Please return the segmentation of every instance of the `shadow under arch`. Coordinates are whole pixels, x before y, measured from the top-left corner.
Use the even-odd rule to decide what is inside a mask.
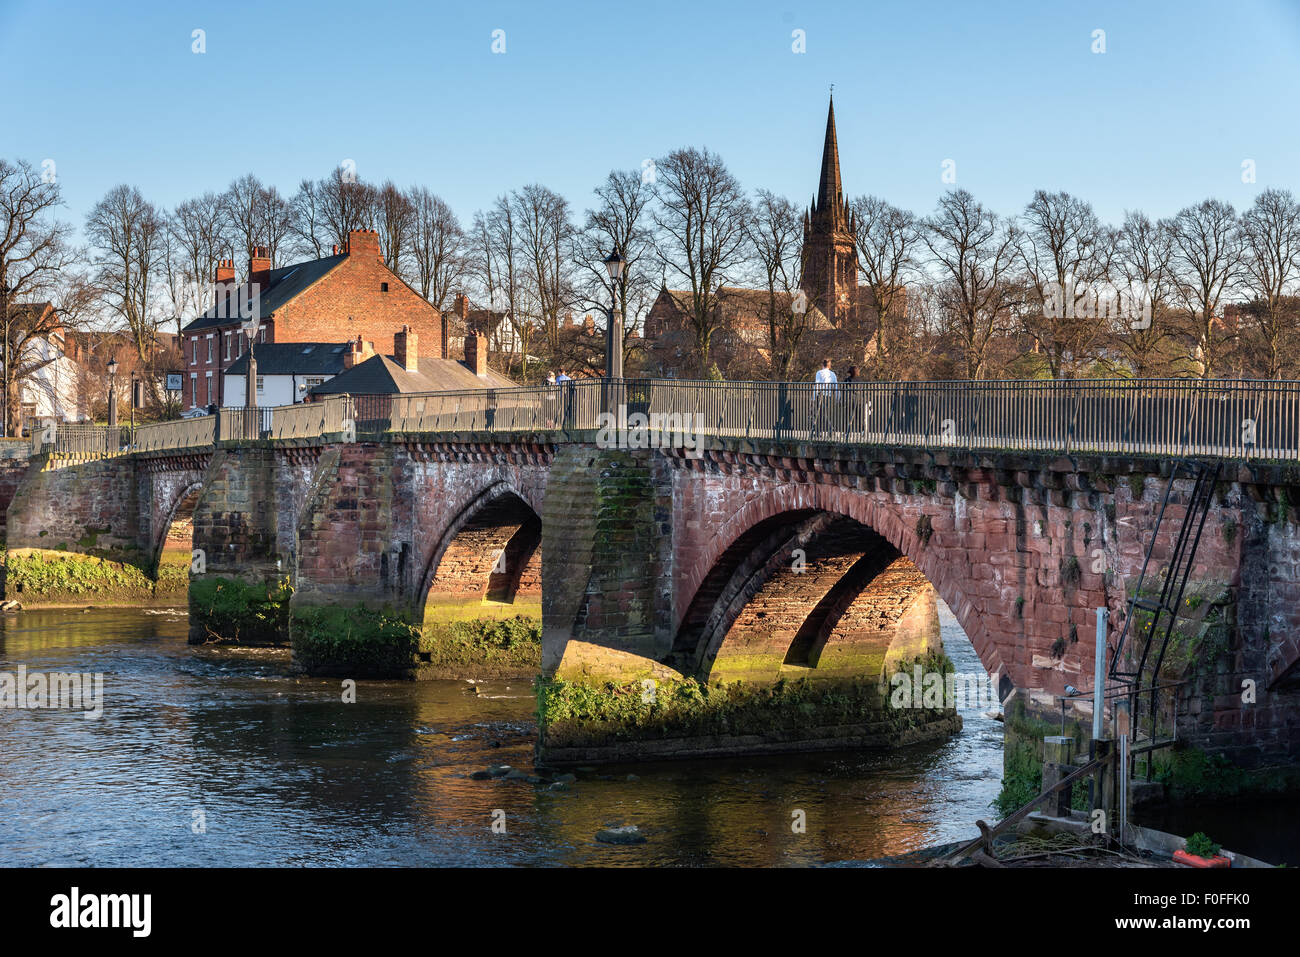
[[[508,482],[497,482],[485,488],[457,510],[456,516],[439,538],[422,570],[413,608],[421,620],[432,610],[450,605],[464,611],[517,606],[524,599],[540,601],[541,519],[532,505]]]
[[[164,521],[151,531],[153,538],[149,560],[149,574],[156,579],[158,576],[167,539],[175,522],[192,518],[198,502],[204,489],[203,482],[194,482],[185,487],[166,511]],[[190,565],[190,555],[187,555],[185,565]]]
[[[730,630],[773,575],[792,565],[795,548],[803,548],[805,561],[815,556],[824,573],[818,581],[825,585],[799,589],[792,599],[805,601],[800,622],[782,653],[781,664],[820,668],[831,630],[882,574],[894,577],[896,587],[913,587],[923,579],[951,609],[997,688],[1009,691],[1008,668],[974,604],[961,592],[960,581],[967,572],[963,558],[926,547],[905,518],[903,506],[854,490],[820,484],[768,490],[732,514],[701,549],[678,583],[678,608],[682,610],[668,663],[701,676],[714,676],[718,651]],[[835,547],[822,554],[808,551],[826,535],[861,537],[859,549],[839,547],[843,568],[824,563],[835,557]],[[949,562],[962,560],[963,568],[952,568]],[[775,652],[770,644],[765,653],[770,657]]]

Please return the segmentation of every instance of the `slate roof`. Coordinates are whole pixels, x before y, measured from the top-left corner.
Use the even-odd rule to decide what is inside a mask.
[[[259,316],[264,321],[272,316],[276,311],[315,283],[347,258],[345,253],[270,270],[268,281],[259,291]],[[221,309],[215,304],[204,313],[185,326],[182,332],[189,332],[239,322],[237,300],[232,294],[230,305]],[[231,294],[237,293],[237,288],[231,283]]]
[[[495,388],[510,388],[518,385],[512,380],[491,370],[481,379],[459,360],[419,357],[418,372],[408,372],[390,356],[377,354],[310,390],[310,394],[315,396],[345,393],[356,395],[392,394]],[[259,371],[261,363],[259,348]]]
[[[344,358],[350,347],[349,343],[288,342],[284,343],[260,343],[256,345],[257,368],[259,375],[335,375],[344,371]],[[248,353],[246,352],[225,370],[226,375],[247,375]]]

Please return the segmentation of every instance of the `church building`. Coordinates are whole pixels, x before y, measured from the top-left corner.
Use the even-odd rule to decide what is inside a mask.
[[[808,320],[804,346],[818,349],[873,315],[869,288],[858,284],[857,222],[843,191],[833,99],[828,108],[817,191],[804,214],[800,285],[807,298]],[[766,289],[722,287],[717,290],[717,307],[721,321],[714,352],[721,360],[730,359],[740,374],[761,374],[771,352],[767,315],[769,299]],[[689,357],[695,346],[688,325],[690,291],[662,289],[646,317],[645,338],[655,351],[652,363],[667,373],[690,367]]]

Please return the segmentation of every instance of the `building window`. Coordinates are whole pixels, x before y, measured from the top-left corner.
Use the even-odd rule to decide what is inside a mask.
[[[389,284],[386,282],[381,282],[381,292],[385,292],[385,293],[389,291]]]
[[[191,395],[191,407],[198,407],[197,377],[197,373],[190,373]],[[196,343],[198,340],[191,340]]]
[[[223,333],[224,345],[224,359],[228,362],[231,358],[231,333],[227,331]]]
[[[258,339],[259,343],[265,343],[266,339],[266,329],[264,325],[259,328]]]
[[[213,337],[210,333],[206,338],[207,344],[207,363],[211,363],[213,360]]]
[[[256,381],[256,390],[259,397],[263,396],[264,390],[264,376],[258,375]]]
[[[192,350],[191,359],[191,365],[197,364],[198,336],[191,337]]]
[[[207,394],[206,404],[209,405],[213,404],[214,399],[213,390],[213,381],[212,372],[205,373],[206,383],[206,396]]]
[[[243,332],[236,333],[237,345],[237,358],[243,356],[244,336]]]

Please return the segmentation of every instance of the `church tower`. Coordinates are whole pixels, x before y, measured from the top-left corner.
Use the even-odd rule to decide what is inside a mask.
[[[832,96],[828,114],[818,190],[804,218],[803,270],[800,286],[807,296],[810,306],[817,306],[836,327],[858,317],[856,223],[843,195]]]

